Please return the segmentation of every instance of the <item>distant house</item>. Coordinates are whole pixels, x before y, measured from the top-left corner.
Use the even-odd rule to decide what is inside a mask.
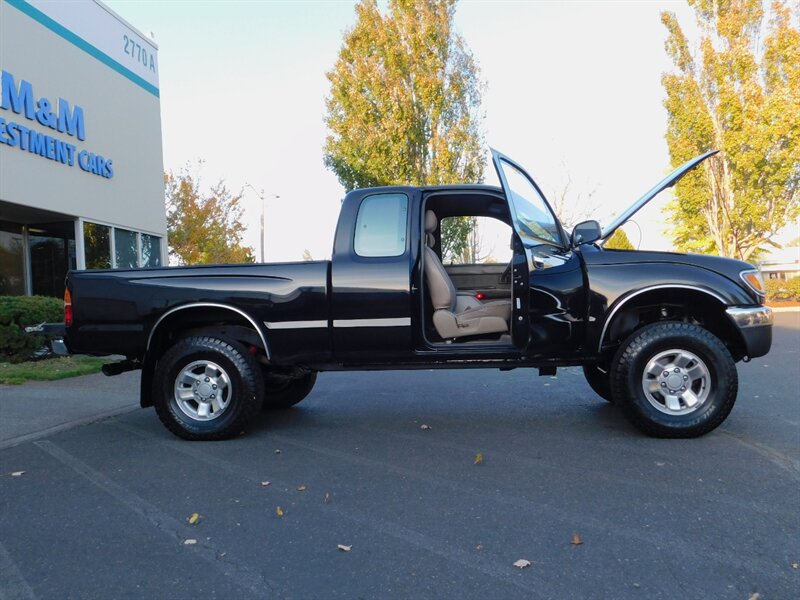
[[[796,277],[800,277],[800,245],[794,244],[793,245],[774,250],[760,260],[758,265],[765,279],[791,280]]]

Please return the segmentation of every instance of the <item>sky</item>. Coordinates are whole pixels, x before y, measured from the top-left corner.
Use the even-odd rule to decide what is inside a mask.
[[[333,67],[345,33],[355,22],[354,2],[266,2],[252,1],[202,2],[105,0],[106,4],[158,43],[164,159],[165,169],[177,172],[189,162],[204,161],[200,173],[207,186],[223,177],[234,192],[244,188],[247,229],[244,241],[260,254],[261,189],[265,207],[265,261],[300,260],[305,249],[317,260],[329,257],[343,188],[323,164],[325,97],[330,87],[324,74]],[[661,75],[673,67],[663,47],[667,32],[659,20],[661,10],[675,11],[687,34],[696,34],[693,15],[685,2],[642,1],[638,2],[514,2],[469,0],[459,3],[454,23],[477,59],[487,88],[483,102],[486,143],[522,163],[550,199],[570,178],[572,202],[598,207],[594,217],[606,224],[671,170],[664,134],[666,125]],[[670,195],[667,191],[644,209],[626,229],[633,244],[643,249],[670,249],[663,207]],[[486,183],[498,183],[487,154]]]

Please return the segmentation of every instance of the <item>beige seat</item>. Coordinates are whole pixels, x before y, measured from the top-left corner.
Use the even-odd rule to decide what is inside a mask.
[[[428,289],[434,309],[433,319],[434,327],[442,338],[449,339],[485,334],[507,332],[511,313],[511,300],[500,300],[481,302],[471,294],[459,295],[438,256],[432,249],[435,242],[434,233],[438,224],[435,214],[431,211],[427,211],[425,217],[426,244],[424,248],[424,259],[423,268]]]

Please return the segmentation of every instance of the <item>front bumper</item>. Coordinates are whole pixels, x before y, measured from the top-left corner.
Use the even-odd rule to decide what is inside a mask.
[[[773,312],[771,308],[764,306],[756,306],[754,307],[732,307],[725,310],[728,316],[741,333],[744,342],[747,357],[752,358],[763,356],[769,352],[771,346],[772,338]]]

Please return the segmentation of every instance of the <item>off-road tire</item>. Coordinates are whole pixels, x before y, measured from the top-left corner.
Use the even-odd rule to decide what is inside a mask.
[[[680,322],[661,322],[645,326],[631,334],[621,345],[615,355],[611,368],[611,390],[615,403],[634,426],[650,436],[662,438],[689,438],[701,436],[715,429],[727,418],[733,407],[737,396],[738,380],[735,363],[729,351],[719,339],[708,331],[696,325]],[[661,412],[651,404],[644,392],[642,378],[648,362],[659,353],[673,349],[685,350],[699,357],[708,369],[710,382],[708,396],[698,408],[687,414],[677,415]]]
[[[598,394],[602,398],[613,405],[614,401],[611,391],[610,378],[610,372],[604,372],[596,365],[583,365],[583,372],[587,382],[594,392]]]
[[[264,369],[264,396],[262,410],[282,410],[287,409],[299,403],[313,390],[317,377],[317,373],[313,371],[299,377],[290,379],[270,377],[269,371]]]
[[[175,435],[187,440],[220,440],[238,435],[245,431],[260,410],[263,394],[263,382],[259,366],[254,357],[237,342],[212,336],[194,336],[182,339],[166,351],[157,364],[153,379],[153,396],[155,409],[162,423]],[[192,419],[179,409],[174,391],[176,379],[185,367],[195,361],[209,360],[224,368],[230,380],[231,394],[224,412],[212,420],[203,421]]]

